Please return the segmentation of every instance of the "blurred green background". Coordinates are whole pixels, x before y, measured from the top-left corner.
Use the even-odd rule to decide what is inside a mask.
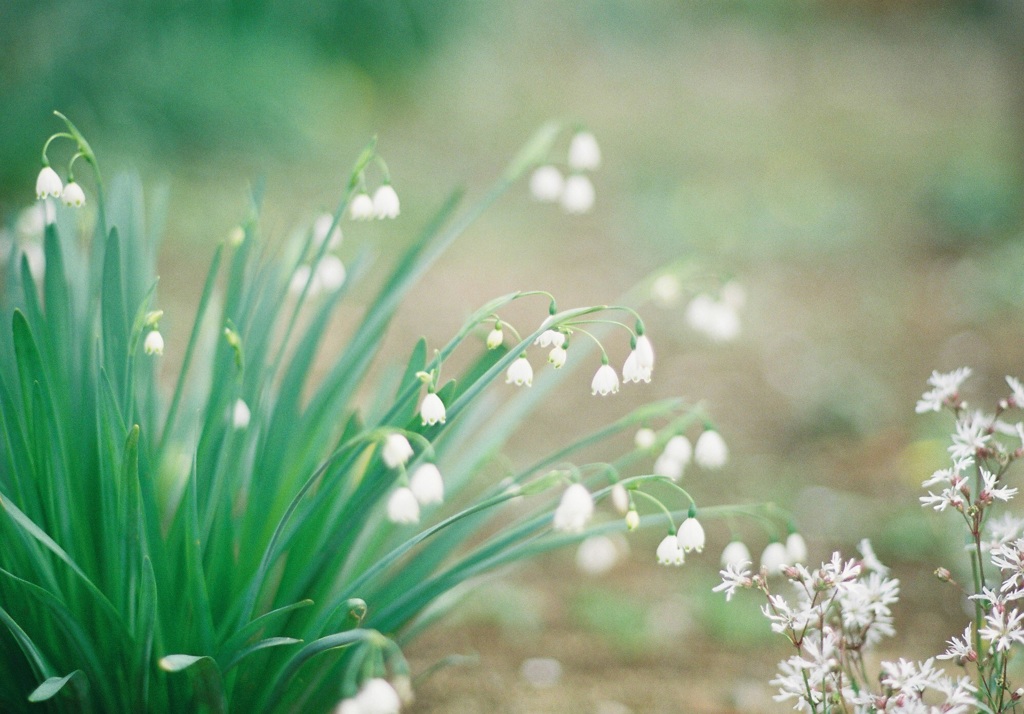
[[[983,405],[1004,394],[1003,374],[1024,375],[1024,245],[1021,234],[1024,140],[1024,5],[1010,0],[693,0],[551,0],[173,2],[5,0],[0,5],[0,215],[8,244],[18,237],[18,216],[31,203],[41,144],[59,125],[50,112],[60,108],[90,137],[106,173],[131,167],[169,190],[168,236],[161,267],[161,292],[171,346],[195,300],[196,278],[217,243],[244,217],[250,182],[266,177],[264,233],[282,238],[336,204],[355,154],[376,133],[402,200],[403,216],[387,225],[345,225],[344,258],[371,244],[386,261],[456,185],[477,196],[536,126],[550,117],[585,123],[600,140],[605,162],[594,178],[598,204],[586,217],[570,217],[531,201],[524,186],[497,205],[426,279],[400,317],[393,348],[402,355],[420,333],[436,344],[456,330],[472,305],[511,289],[552,288],[564,305],[609,301],[664,262],[687,257],[739,280],[749,293],[742,337],[734,343],[714,346],[685,327],[681,310],[645,311],[660,359],[653,384],[591,402],[582,375],[570,381],[517,444],[531,453],[650,398],[675,394],[707,399],[734,454],[725,473],[686,477],[701,503],[770,499],[792,505],[818,559],[867,535],[904,581],[905,602],[896,623],[924,657],[949,635],[942,623],[960,617],[955,595],[935,589],[926,574],[956,556],[953,522],[916,507],[919,484],[942,457],[945,421],[912,413],[930,370],[975,366],[969,397]],[[521,603],[466,609],[456,624],[425,640],[418,653],[425,664],[462,645],[483,651],[484,667],[425,691],[420,711],[492,710],[517,712],[513,690],[532,711],[566,711],[564,702],[517,679],[518,656],[555,651],[567,665],[562,690],[588,700],[589,711],[634,697],[633,711],[676,711],[687,686],[711,676],[722,685],[690,711],[767,707],[764,683],[785,649],[768,639],[750,601],[728,606],[706,593],[728,534],[712,523],[708,554],[679,570],[651,572],[658,533],[634,538],[629,559],[605,579],[551,577],[572,567],[571,553],[529,568]],[[685,610],[684,624],[644,626],[659,604]],[[684,650],[656,636],[660,627],[700,646]],[[622,677],[635,683],[633,690],[592,692]],[[536,630],[508,613],[525,611],[541,623]],[[764,536],[748,531],[753,551]]]

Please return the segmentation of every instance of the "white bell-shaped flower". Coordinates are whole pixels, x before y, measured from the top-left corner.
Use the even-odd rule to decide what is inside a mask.
[[[693,448],[687,438],[683,435],[675,435],[665,444],[664,451],[669,457],[680,462],[685,465],[689,464],[693,456]]]
[[[548,358],[549,363],[556,369],[559,369],[564,366],[567,360],[567,352],[562,346],[556,346],[550,350]]]
[[[430,392],[424,398],[420,407],[420,413],[423,426],[439,424],[446,422],[446,408],[439,396],[435,392]]]
[[[788,535],[785,545],[787,554],[787,564],[793,565],[806,562],[808,555],[808,551],[806,543],[801,534],[794,532]]]
[[[232,410],[232,425],[235,430],[243,430],[247,428],[251,419],[251,411],[247,404],[243,399],[239,398],[234,403]]]
[[[401,707],[401,700],[397,691],[388,681],[382,678],[372,678],[363,683],[356,698],[359,703],[359,710],[361,714],[398,714]]]
[[[512,362],[506,373],[506,383],[511,383],[517,386],[532,386],[533,372],[532,367],[524,355]]]
[[[699,521],[693,517],[688,517],[682,523],[677,534],[677,538],[680,546],[685,552],[695,551],[699,553],[703,550],[705,542],[705,533],[703,528]]]
[[[653,429],[646,427],[638,429],[634,436],[634,444],[637,449],[645,450],[650,448],[657,442],[657,434]]]
[[[379,219],[388,218],[394,218],[398,216],[400,212],[400,205],[398,196],[394,189],[390,183],[385,183],[376,190],[373,197],[373,204],[375,217]]]
[[[769,575],[776,575],[781,573],[783,567],[788,564],[788,554],[785,545],[775,540],[766,547],[761,556],[761,567],[765,569]]]
[[[164,340],[161,334],[158,330],[151,330],[146,336],[144,340],[143,347],[144,353],[148,355],[162,355],[164,350]]]
[[[715,429],[706,429],[698,438],[694,450],[694,459],[699,466],[708,469],[718,469],[726,464],[728,457],[728,451],[725,441]]]
[[[486,346],[489,351],[497,348],[502,345],[504,340],[503,331],[499,326],[495,326],[488,334],[486,338]]]
[[[630,504],[630,498],[627,490],[622,483],[615,483],[611,490],[611,498],[613,506],[619,513],[624,514],[628,512]]]
[[[609,394],[613,394],[619,392],[619,379],[617,374],[614,369],[608,364],[602,364],[593,377],[591,386],[593,395],[598,395],[605,396]]]
[[[587,213],[593,207],[595,200],[595,190],[589,178],[580,174],[575,174],[567,177],[561,199],[561,204],[564,211],[570,214],[580,214]]]
[[[382,450],[382,458],[384,462],[389,468],[394,469],[407,463],[414,453],[412,448],[408,440],[404,435],[396,433],[391,433],[386,436]]]
[[[325,254],[317,264],[314,276],[314,282],[318,291],[322,290],[326,292],[334,292],[343,286],[347,276],[345,268],[340,258],[332,254]],[[313,292],[312,287],[310,292]]]
[[[534,170],[530,177],[529,186],[530,192],[536,200],[549,203],[558,201],[562,193],[564,185],[564,179],[561,173],[554,165],[543,165]]]
[[[373,199],[366,193],[362,192],[353,197],[349,206],[349,216],[354,220],[369,220],[375,217],[375,211]]]
[[[58,174],[50,166],[44,166],[41,170],[37,178],[36,185],[36,194],[38,199],[44,199],[48,197],[58,198],[62,195],[63,184]]]
[[[601,152],[595,136],[590,131],[579,131],[571,139],[568,156],[568,165],[574,170],[595,170],[601,165]]]
[[[555,530],[572,533],[580,533],[594,514],[594,503],[592,495],[582,484],[574,483],[565,490],[553,517],[553,526]]]
[[[397,524],[413,524],[418,523],[420,514],[419,503],[411,489],[407,487],[399,487],[392,492],[387,503],[387,514],[390,521]]]
[[[551,346],[556,347],[560,347],[564,345],[566,337],[565,334],[559,331],[548,329],[543,332],[535,341],[535,344],[541,347],[547,347]]]
[[[437,466],[432,463],[423,463],[416,468],[411,477],[409,488],[415,496],[420,505],[424,506],[442,503],[444,498],[444,486],[441,474]]]
[[[328,213],[322,213],[314,221],[312,229],[314,249],[318,249],[327,241],[327,250],[333,250],[341,244],[343,238],[340,226],[335,226],[333,231],[330,230],[333,223],[333,216]]]
[[[731,565],[738,566],[751,563],[752,559],[751,554],[747,546],[741,540],[732,540],[725,548],[722,553],[720,560],[723,567]]]
[[[76,182],[72,182],[66,185],[62,192],[61,197],[64,204],[69,207],[80,208],[85,204],[86,198],[83,189]]]
[[[656,552],[657,559],[659,564],[680,566],[684,564],[685,558],[683,549],[680,546],[677,538],[675,534],[669,534],[663,539],[658,546]]]
[[[628,530],[632,531],[639,527],[640,523],[640,517],[638,513],[635,509],[630,509],[625,516],[625,523]]]
[[[669,454],[663,451],[655,461],[651,472],[655,475],[667,478],[673,481],[678,481],[682,478],[686,464],[679,460],[674,458]]]
[[[650,373],[653,369],[655,360],[652,343],[646,334],[638,335],[634,350],[639,368],[647,371],[649,377]]]
[[[622,376],[623,382],[630,383],[637,383],[641,382],[649,383],[651,379],[651,369],[642,367],[636,350],[632,350],[628,356],[622,368]]]

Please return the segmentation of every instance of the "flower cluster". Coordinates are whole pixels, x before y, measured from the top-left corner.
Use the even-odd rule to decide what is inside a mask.
[[[796,710],[818,712],[848,712],[967,713],[1017,711],[1024,692],[1011,683],[1012,670],[1007,666],[1016,649],[1024,645],[1024,611],[1017,605],[1024,596],[1024,520],[1009,514],[993,519],[991,509],[1012,499],[1019,490],[1006,484],[1007,469],[1024,454],[1024,422],[1008,418],[1014,410],[1024,409],[1024,384],[1012,377],[1005,378],[1011,394],[999,401],[993,413],[971,410],[959,391],[972,370],[963,368],[947,373],[934,372],[915,410],[919,413],[949,411],[955,417],[948,448],[950,464],[922,482],[928,494],[919,498],[923,507],[956,513],[966,533],[973,589],[961,586],[974,616],[960,635],[949,638],[945,652],[922,662],[907,661],[882,662],[877,680],[869,679],[862,654],[895,633],[891,610],[899,595],[899,581],[891,579],[866,540],[860,544],[861,558],[844,562],[838,553],[815,573],[797,565],[783,565],[779,571],[796,586],[796,596],[788,600],[768,590],[770,570],[762,561],[761,573],[752,574],[744,562],[730,561],[722,572],[722,583],[715,588],[730,598],[738,589],[759,588],[768,598],[763,610],[774,631],[786,635],[798,652],[780,664],[779,676],[771,682],[779,688],[777,701],[793,701]],[[934,665],[939,659],[968,670],[957,678]],[[939,581],[955,583],[951,570],[941,567],[934,572]]]
[[[553,164],[546,164],[536,168],[530,178],[529,185],[531,193],[536,200],[549,203],[560,203],[565,212],[571,214],[587,213],[593,206],[595,199],[594,187],[586,172],[596,170],[601,164],[601,152],[596,139],[590,131],[580,130],[571,138],[567,159],[567,174],[563,176],[563,172]]]
[[[388,468],[400,472],[399,481],[404,484],[393,490],[387,500],[386,509],[389,520],[397,524],[411,525],[419,523],[421,507],[443,504],[444,496],[444,484],[442,476],[436,464],[428,461],[421,462],[413,471],[411,476],[407,476],[405,468],[415,453],[407,437],[401,433],[391,432],[384,437],[381,446],[381,459]]]

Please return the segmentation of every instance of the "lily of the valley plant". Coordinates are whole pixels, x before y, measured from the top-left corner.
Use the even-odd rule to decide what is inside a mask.
[[[497,453],[553,384],[581,366],[595,370],[590,391],[605,396],[652,377],[655,354],[641,318],[629,305],[561,309],[547,292],[521,292],[498,297],[471,315],[450,342],[430,349],[423,339],[411,346],[404,370],[366,382],[389,322],[412,284],[472,221],[524,174],[549,161],[558,127],[544,126],[481,200],[458,215],[452,198],[399,258],[326,373],[312,383],[311,372],[335,311],[369,263],[362,253],[343,265],[340,223],[344,220],[397,219],[399,197],[374,143],[358,158],[334,214],[313,223],[301,249],[278,255],[261,237],[256,198],[243,224],[214,251],[195,316],[165,313],[154,273],[157,239],[137,180],[120,176],[105,189],[95,154],[81,133],[66,119],[67,129],[47,141],[36,192],[41,203],[64,199],[41,235],[44,263],[29,259],[29,245],[12,250],[3,280],[2,307],[10,328],[0,331],[0,657],[0,710],[84,712],[395,712],[413,695],[412,676],[400,646],[434,618],[440,597],[481,574],[593,533],[668,521],[672,545],[657,557],[674,564],[704,543],[696,505],[671,475],[636,470],[650,451],[671,444],[677,458],[683,431],[702,429],[693,457],[706,468],[722,467],[728,451],[704,412],[675,399],[652,403],[591,434],[578,435],[521,470],[496,474]],[[574,464],[588,446],[642,428],[644,441],[611,463]],[[533,327],[519,331],[501,316],[504,307],[525,299],[540,308]],[[572,171],[593,170],[600,157],[592,137],[573,143]],[[73,151],[65,182],[47,158],[61,145]],[[159,328],[171,322],[193,325],[187,341],[171,341]],[[448,358],[458,349],[471,358],[461,375],[445,375]],[[75,166],[93,169],[84,190],[71,175]],[[633,500],[642,498],[658,511],[640,518]],[[84,211],[92,212],[94,230],[78,231]],[[681,500],[683,511],[667,509],[664,500]],[[577,195],[566,207],[577,212],[584,204]]]

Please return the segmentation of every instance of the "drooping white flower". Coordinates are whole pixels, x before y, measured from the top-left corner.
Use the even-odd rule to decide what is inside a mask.
[[[551,349],[548,357],[548,361],[555,369],[559,369],[564,366],[567,360],[567,350],[560,346],[556,346]]]
[[[645,450],[650,448],[656,443],[657,437],[656,433],[653,429],[646,427],[638,429],[634,436],[634,444],[637,449]]]
[[[327,250],[333,250],[341,244],[343,238],[340,225],[334,227],[333,232],[330,227],[334,224],[333,215],[328,213],[324,213],[317,216],[312,227],[314,249],[319,249],[327,241]]]
[[[728,458],[728,451],[725,441],[715,429],[706,429],[698,438],[694,448],[694,460],[700,466],[706,469],[718,469],[725,465]]]
[[[400,212],[400,205],[398,196],[394,189],[390,183],[384,183],[375,192],[373,198],[374,216],[379,219],[388,218],[394,218],[398,216]]]
[[[581,214],[586,213],[592,208],[595,201],[595,193],[593,185],[588,177],[580,174],[573,174],[566,179],[561,198],[561,204],[564,211],[570,214]]]
[[[445,423],[446,419],[446,409],[444,404],[438,395],[433,392],[429,392],[424,398],[420,407],[421,422],[423,426],[432,425],[439,423]]]
[[[693,448],[688,439],[683,435],[679,434],[674,436],[665,444],[664,451],[669,457],[685,465],[689,464],[693,456]]]
[[[727,567],[731,565],[735,566],[748,565],[752,562],[751,554],[747,546],[741,540],[732,540],[725,548],[722,553],[720,560],[721,564]]]
[[[684,551],[680,546],[677,538],[675,534],[669,534],[663,539],[658,546],[656,552],[656,556],[659,564],[681,566],[685,560]]]
[[[687,306],[685,317],[691,328],[704,334],[714,341],[719,342],[729,341],[736,338],[740,331],[740,322],[738,312],[726,302],[717,300],[706,294],[699,294],[693,298]]]
[[[632,531],[639,527],[640,519],[638,512],[634,509],[630,509],[626,514],[625,519],[625,523],[628,530]]]
[[[143,345],[144,353],[148,355],[162,355],[164,350],[164,340],[160,332],[154,329],[149,332],[145,337]]]
[[[971,375],[972,371],[969,367],[962,367],[948,373],[941,373],[934,370],[927,383],[934,388],[925,392],[917,403],[915,410],[918,414],[930,411],[940,411],[943,405],[958,398],[958,391],[963,382]]]
[[[517,386],[532,386],[533,372],[532,367],[525,356],[521,356],[511,363],[506,374],[506,383],[511,383]]]
[[[679,546],[687,553],[691,551],[702,552],[705,542],[705,533],[703,528],[699,521],[693,517],[689,517],[684,520],[679,529],[677,535]]]
[[[413,524],[418,523],[420,515],[419,503],[413,491],[407,487],[399,487],[392,492],[387,503],[387,514],[390,521],[397,524]]]
[[[369,220],[375,217],[374,201],[367,193],[363,192],[354,196],[351,201],[349,208],[349,216],[354,220]]]
[[[382,450],[382,458],[386,466],[392,470],[407,463],[414,453],[412,448],[408,440],[404,435],[396,433],[391,433],[386,436]]]
[[[608,364],[603,364],[597,371],[592,381],[592,394],[604,396],[618,392],[619,388],[619,379],[617,374],[614,369]]]
[[[622,514],[626,514],[630,506],[630,499],[626,487],[621,483],[615,483],[611,490],[611,497],[612,503],[615,509]]]
[[[577,568],[588,575],[595,576],[607,573],[618,563],[622,555],[620,545],[611,538],[605,535],[598,535],[586,538],[580,544],[577,550],[575,559]]]
[[[487,335],[485,344],[488,350],[492,350],[497,348],[503,344],[503,332],[500,326],[495,326]]]
[[[444,486],[442,476],[436,464],[425,462],[416,468],[411,477],[409,487],[419,504],[423,506],[442,503],[444,496]]]
[[[682,292],[682,287],[678,276],[670,273],[658,276],[651,285],[651,299],[659,306],[665,308],[674,306],[680,299]]]
[[[562,193],[564,185],[564,179],[561,173],[554,165],[543,165],[534,170],[530,177],[529,186],[530,192],[536,200],[549,203],[558,201]]]
[[[623,365],[622,372],[623,381],[627,383],[637,383],[642,382],[649,383],[651,379],[651,372],[650,368],[645,369],[641,366],[639,357],[636,350],[632,350]]]
[[[787,564],[796,564],[806,562],[808,555],[807,545],[803,537],[798,532],[793,532],[788,535],[785,545],[787,556]]]
[[[548,329],[541,333],[541,335],[535,340],[535,344],[541,347],[547,347],[551,346],[556,347],[560,347],[564,345],[566,337],[564,333],[556,330]]]
[[[61,196],[63,187],[62,182],[58,174],[49,166],[44,166],[41,170],[37,178],[36,185],[36,191],[37,199],[44,199],[48,197],[58,198]]]
[[[242,430],[246,429],[250,422],[251,416],[251,412],[247,404],[243,399],[239,398],[234,403],[232,411],[232,426],[237,430]]]
[[[66,206],[78,208],[83,206],[86,200],[84,192],[77,182],[72,182],[65,186],[61,195],[62,201]]]
[[[401,707],[401,700],[397,691],[388,681],[382,678],[374,678],[364,682],[357,695],[361,714],[398,714]]]
[[[312,273],[310,266],[306,265],[299,265],[295,270],[290,279],[289,284],[289,292],[297,296],[302,294],[310,280]],[[311,297],[315,292],[315,288],[314,284],[310,284],[306,294]]]
[[[345,268],[340,258],[332,254],[325,254],[318,263],[313,278],[317,291],[322,290],[329,293],[341,288],[345,281],[347,276]],[[310,292],[314,292],[311,286]]]
[[[574,483],[569,486],[563,494],[553,517],[553,526],[556,531],[575,533],[581,532],[594,513],[594,503],[592,495],[582,484]]]
[[[769,575],[775,575],[781,573],[783,566],[787,564],[788,556],[785,545],[776,541],[772,541],[763,551],[761,557],[761,567],[765,569]]]
[[[655,461],[652,470],[653,474],[667,478],[673,481],[678,481],[682,478],[685,468],[685,463],[674,458],[666,452],[662,452]]]
[[[600,148],[594,135],[588,131],[579,131],[571,139],[568,156],[568,164],[571,169],[579,171],[584,170],[595,170],[600,166],[601,160]]]
[[[649,371],[653,369],[655,361],[653,346],[646,334],[637,336],[636,345],[634,349],[637,355],[638,363],[641,368]]]

